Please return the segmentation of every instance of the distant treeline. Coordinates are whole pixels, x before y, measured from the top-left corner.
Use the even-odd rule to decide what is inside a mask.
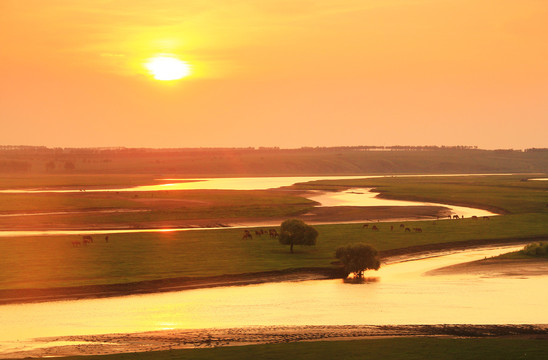
[[[0,160],[0,173],[22,172],[26,172],[30,170],[32,166],[30,162],[26,161],[8,160]]]
[[[141,148],[55,148],[28,146],[0,146],[0,173],[16,173],[20,172],[60,174],[65,173],[79,173],[178,174],[182,176],[249,176],[348,174],[444,173],[461,173],[548,172],[548,148],[483,150],[473,146],[396,146],[303,147],[296,149],[281,149],[276,147],[240,148],[169,148],[163,149]]]
[[[340,149],[349,150],[452,150],[477,150],[479,146],[467,146],[463,145],[451,146],[439,146],[431,145],[419,146],[403,145],[381,146],[340,146],[324,147],[320,146],[314,147],[304,147],[293,149],[285,149],[277,147],[245,147],[229,148],[211,147],[189,148],[137,148],[115,147],[70,148],[38,146],[12,145],[0,145],[0,152],[39,153],[102,153],[107,152],[111,153],[122,152],[148,152],[146,153],[155,152],[159,153],[172,152],[221,151],[227,150],[236,151],[285,151],[308,150],[336,150]],[[512,151],[548,151],[548,148],[533,148],[524,150],[504,149],[499,150]]]
[[[302,150],[316,150],[320,151],[343,150],[355,150],[359,151],[376,150],[386,150],[409,151],[426,150],[430,151],[439,150],[479,150],[478,146],[468,146],[464,145],[450,146],[444,146],[428,145],[420,146],[402,145],[380,146],[340,146],[324,147],[320,146],[314,147],[287,148],[271,147],[239,147],[231,148],[211,147],[189,148],[142,148],[108,147],[70,148],[38,146],[12,145],[0,145],[0,152],[32,154],[59,154],[66,153],[70,154],[109,153],[162,153],[185,152],[207,152],[230,151],[238,152],[271,151],[279,151],[292,152]],[[548,152],[548,148],[530,148],[526,149],[496,149],[492,151],[530,152]]]

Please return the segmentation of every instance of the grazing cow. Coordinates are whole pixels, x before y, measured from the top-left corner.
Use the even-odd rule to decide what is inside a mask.
[[[81,242],[79,241],[72,241],[72,246],[75,247],[79,247],[81,246]]]
[[[405,225],[404,224],[400,224],[400,228],[405,228]]]
[[[390,230],[393,231],[394,226],[392,225],[391,224]]]
[[[89,243],[93,243],[93,238],[89,235],[84,235],[82,238],[82,239],[84,243],[88,242]]]
[[[248,231],[250,230],[244,230],[244,233],[242,237],[242,240],[248,239],[252,239],[252,236],[250,232]]]
[[[483,216],[484,221],[485,220],[489,220],[489,217],[487,216]]]
[[[255,233],[255,235],[260,236],[263,234],[261,232],[256,230]]]
[[[379,228],[375,225],[373,225],[372,230],[375,231],[379,231]]]
[[[472,216],[472,219],[476,220],[479,218],[476,216]]]
[[[459,215],[453,215],[453,219],[459,219],[460,218]]]
[[[413,230],[416,232],[418,232],[422,233],[422,228],[414,228]]]
[[[269,232],[270,237],[272,238],[276,238],[280,235],[278,234],[276,229],[270,229]]]
[[[363,224],[362,228],[368,228],[369,224]]]
[[[405,232],[411,232],[410,228],[406,227],[405,230]]]

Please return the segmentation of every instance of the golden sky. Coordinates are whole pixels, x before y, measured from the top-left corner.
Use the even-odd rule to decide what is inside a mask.
[[[310,0],[0,0],[0,144],[40,145],[68,147],[109,146],[147,147],[274,146],[284,147],[362,145],[475,145],[485,148],[513,148],[548,147],[548,0]],[[192,70],[190,76],[174,81],[155,81],[145,66],[148,59],[163,55],[186,61]]]

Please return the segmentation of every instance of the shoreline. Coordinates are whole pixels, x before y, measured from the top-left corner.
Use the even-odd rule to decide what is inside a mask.
[[[0,305],[88,299],[157,293],[178,291],[227,286],[238,286],[258,284],[273,282],[321,280],[341,278],[341,269],[336,267],[315,267],[311,268],[296,268],[253,273],[234,274],[205,277],[187,277],[160,279],[129,283],[112,284],[54,288],[5,289],[0,291]],[[391,263],[408,261],[418,256],[434,255],[440,252],[470,249],[486,246],[524,244],[546,238],[547,237],[533,237],[531,238],[487,239],[412,246],[410,247],[380,251],[381,260],[385,263]]]
[[[100,355],[160,351],[179,349],[188,349],[284,343],[290,342],[354,340],[403,337],[440,337],[463,338],[524,338],[544,340],[548,339],[548,325],[544,324],[533,325],[521,324],[493,325],[438,324],[434,325],[336,325],[314,326],[310,325],[300,326],[259,326],[236,328],[188,329],[163,330],[137,333],[50,337],[33,340],[37,343],[43,343],[45,347],[26,350],[17,350],[0,354],[0,358],[32,358]],[[65,345],[50,346],[46,344],[64,341]]]
[[[95,231],[99,233],[122,231],[143,231],[164,230],[168,228],[180,230],[208,230],[220,228],[269,227],[278,227],[288,217],[277,217],[257,218],[242,217],[238,218],[209,218],[160,221],[154,221],[142,223],[138,226],[124,226],[114,223],[102,224],[100,228],[84,227],[80,224],[63,224],[54,228],[50,226],[35,226],[31,229],[28,228],[28,222],[19,226],[3,227],[0,233],[5,232],[26,232],[30,233],[45,232],[52,233],[65,231],[87,233],[91,234]],[[314,225],[340,223],[364,222],[364,223],[381,221],[386,222],[433,220],[447,218],[450,209],[440,206],[430,206],[412,205],[410,206],[346,206],[316,207],[309,209],[303,214],[295,214],[291,217],[297,218]],[[29,214],[24,216],[33,216]]]

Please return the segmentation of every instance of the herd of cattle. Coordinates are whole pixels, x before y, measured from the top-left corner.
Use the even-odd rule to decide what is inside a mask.
[[[254,230],[255,236],[262,237],[263,235],[267,235],[271,238],[278,238],[279,235],[276,229],[262,229],[258,230]],[[72,246],[75,247],[85,246],[93,242],[93,238],[89,235],[85,235],[82,237],[82,241],[72,241]],[[409,232],[413,231],[418,233],[422,233],[422,228],[418,227],[412,228],[407,227],[403,224],[399,224],[399,228],[404,230],[404,232]],[[253,239],[253,236],[250,230],[244,228],[242,239]],[[370,230],[377,231],[381,231],[377,225],[372,225]],[[453,219],[460,219],[459,215],[453,215]],[[362,228],[369,228],[369,224],[363,224]],[[109,242],[109,237],[108,234],[105,238],[105,242]],[[390,231],[394,231],[394,225],[390,225]],[[483,220],[489,220],[489,217],[483,216]],[[478,216],[472,216],[471,219],[478,219]]]
[[[407,227],[403,224],[400,224],[399,228],[402,229],[404,229],[405,232],[411,232],[411,228]],[[380,229],[375,225],[374,225],[370,228],[374,231],[380,231]],[[422,232],[422,228],[419,228],[417,227],[412,229],[415,232]],[[369,228],[369,224],[365,224],[361,227],[364,228]],[[393,231],[394,229],[394,225],[391,225],[390,227],[390,231]]]
[[[267,230],[261,229],[259,230],[255,230],[254,232],[256,236],[262,237],[262,235],[267,235],[272,238],[278,238],[279,235],[276,229],[271,229]],[[244,229],[242,239],[253,239],[253,237],[250,231],[246,229]]]
[[[92,236],[88,235],[84,235],[83,237],[82,235],[82,241],[77,241],[79,240],[72,241],[72,246],[75,247],[79,247],[83,245],[85,246],[91,243],[93,243],[93,239]],[[105,237],[105,242],[107,242],[109,241],[109,237],[107,234]]]

